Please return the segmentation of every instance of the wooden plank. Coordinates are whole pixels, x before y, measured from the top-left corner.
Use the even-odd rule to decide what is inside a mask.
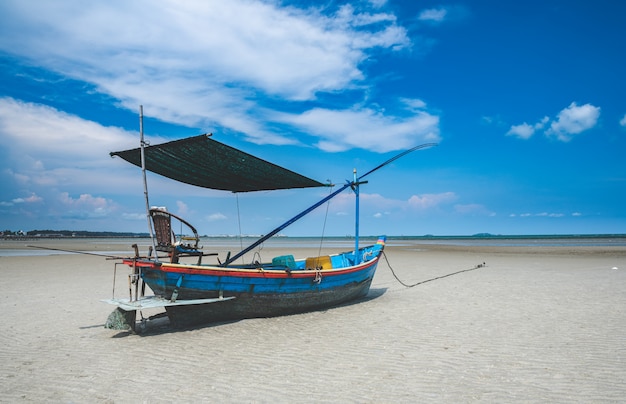
[[[167,299],[155,296],[148,296],[132,302],[127,299],[105,299],[101,301],[113,305],[115,305],[124,310],[129,311],[139,310],[153,308],[160,308],[172,306],[178,306],[191,305],[215,303],[230,300],[235,298],[234,296],[228,297],[222,297],[206,299],[180,300],[173,302]]]

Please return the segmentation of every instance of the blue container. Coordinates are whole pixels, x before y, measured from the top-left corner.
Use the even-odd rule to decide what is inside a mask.
[[[283,256],[279,256],[272,259],[272,266],[281,267],[285,267],[289,269],[296,269],[296,267],[295,260],[293,255],[285,255]]]

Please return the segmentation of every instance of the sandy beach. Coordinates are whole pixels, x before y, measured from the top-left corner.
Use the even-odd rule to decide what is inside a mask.
[[[380,403],[401,402],[623,402],[626,396],[626,250],[622,247],[485,247],[408,244],[389,244],[381,261],[367,300],[323,311],[274,318],[252,319],[180,330],[161,325],[138,335],[102,327],[113,307],[99,301],[112,297],[114,261],[88,255],[1,256],[0,402],[128,403],[211,402],[328,402]],[[287,252],[279,248],[266,248],[261,252],[264,260]],[[21,249],[28,242],[2,242],[1,249]],[[123,296],[126,272],[119,274],[116,294]],[[408,289],[396,280],[387,263],[406,284],[428,281]],[[315,255],[317,250],[298,247],[297,256]],[[72,248],[72,240],[41,244]],[[130,246],[107,245],[103,251],[129,250]],[[485,262],[486,266],[444,277]]]

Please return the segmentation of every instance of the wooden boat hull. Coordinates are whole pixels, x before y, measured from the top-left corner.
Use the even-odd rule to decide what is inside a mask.
[[[227,296],[235,296],[235,299],[209,304],[165,307],[173,327],[181,327],[211,322],[249,318],[270,317],[300,313],[328,308],[366,296],[369,290],[372,278],[371,277],[359,283],[353,283],[331,289],[318,289],[304,292],[275,294],[271,293],[239,293],[231,294]]]
[[[357,265],[336,269],[296,269],[292,270],[276,269],[269,264],[259,264],[258,268],[242,268],[186,265],[162,263],[151,261],[136,261],[135,265],[141,268],[141,278],[153,291],[155,295],[166,299],[179,301],[225,298],[214,303],[170,306],[165,307],[173,327],[182,327],[212,322],[249,318],[278,316],[322,309],[345,303],[367,295],[382,251],[382,245],[361,248],[361,251],[371,251],[368,260]]]

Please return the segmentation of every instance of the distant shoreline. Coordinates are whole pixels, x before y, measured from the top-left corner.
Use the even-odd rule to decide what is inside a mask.
[[[592,235],[526,235],[506,236],[502,235],[460,236],[387,236],[387,247],[418,251],[437,249],[456,250],[533,252],[551,250],[561,253],[575,251],[614,251],[621,254],[626,254],[626,234]],[[147,250],[152,244],[148,235],[139,234],[134,236],[112,237],[39,237],[5,238],[0,240],[0,256],[24,256],[57,254],[46,250],[71,251],[89,251],[95,253],[106,251],[118,254],[129,254],[131,244],[137,244],[141,251]],[[282,236],[272,238],[264,242],[260,249],[279,249],[285,251],[292,251],[298,249],[323,248],[330,251],[347,251],[355,247],[355,239],[347,236],[307,237]],[[258,236],[241,237],[233,236],[202,236],[200,242],[202,247],[213,252],[222,251],[240,251],[257,239]],[[376,242],[378,237],[364,236],[359,238],[359,244],[364,245]]]
[[[387,240],[483,240],[487,239],[502,240],[521,240],[536,239],[540,240],[561,239],[604,239],[609,238],[626,239],[626,234],[576,234],[514,235],[481,233],[472,235],[415,235],[411,236],[407,235],[387,235]],[[2,235],[2,240],[15,240],[22,241],[46,239],[138,239],[150,237],[148,233],[129,233],[99,232],[74,232],[61,231],[48,234]],[[294,236],[280,235],[275,238],[304,239],[317,239],[321,238],[335,240],[353,239],[353,235],[339,236]],[[252,239],[262,237],[262,235],[202,235],[201,238],[234,239],[244,238],[245,239]],[[363,239],[370,239],[377,238],[379,235],[371,235],[367,236],[359,236]]]

